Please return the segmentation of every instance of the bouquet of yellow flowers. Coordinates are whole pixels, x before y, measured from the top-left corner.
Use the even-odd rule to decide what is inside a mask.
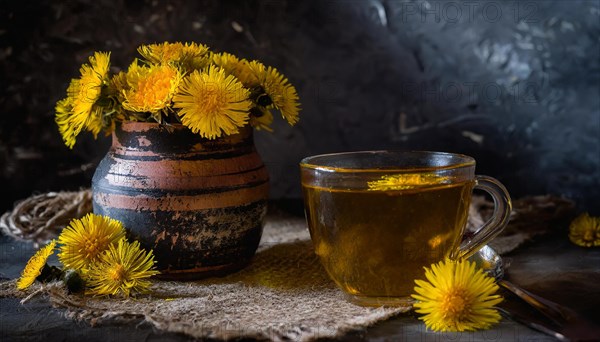
[[[255,60],[240,59],[230,53],[214,53],[204,44],[190,43],[166,43],[144,45],[137,48],[142,58],[134,60],[127,70],[111,75],[110,70],[110,53],[96,52],[80,69],[81,77],[72,80],[67,90],[67,97],[57,102],[55,119],[65,144],[72,149],[81,130],[87,130],[95,136],[102,131],[110,135],[116,121],[139,121],[166,124],[180,123],[205,138],[212,139],[237,133],[240,128],[247,125],[270,131],[273,120],[272,110],[278,111],[289,124],[293,125],[297,122],[300,108],[297,91],[282,74],[274,68]]]

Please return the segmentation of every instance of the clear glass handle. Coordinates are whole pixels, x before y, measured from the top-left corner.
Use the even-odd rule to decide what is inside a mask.
[[[457,251],[453,252],[450,258],[457,259],[468,258],[499,234],[505,227],[509,220],[512,207],[511,200],[507,190],[500,182],[492,177],[477,175],[476,180],[475,188],[483,190],[487,192],[492,196],[494,203],[494,211],[492,217],[469,239],[463,241]]]

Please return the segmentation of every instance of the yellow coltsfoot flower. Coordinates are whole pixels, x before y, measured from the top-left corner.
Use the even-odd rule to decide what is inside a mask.
[[[47,260],[54,252],[56,245],[56,240],[52,240],[52,241],[42,248],[41,248],[30,258],[22,272],[21,276],[17,282],[17,289],[24,290],[31,286],[35,281],[37,277],[41,274],[43,269],[46,264]]]
[[[77,136],[81,131],[83,124],[77,125],[71,123],[73,115],[73,101],[71,97],[68,97],[58,101],[55,107],[55,121],[57,124],[60,133],[64,142],[67,147],[71,148],[75,145]]]
[[[447,259],[424,269],[427,280],[414,280],[417,285],[414,289],[416,293],[411,296],[418,301],[414,305],[416,312],[423,314],[420,319],[424,321],[427,327],[435,331],[471,331],[490,328],[494,324],[500,321],[501,317],[495,306],[503,300],[500,295],[495,294],[499,287],[492,278],[481,270],[476,268],[475,263],[467,261],[454,261]]]
[[[572,221],[569,227],[569,237],[570,241],[577,245],[584,247],[589,247],[600,246],[600,217],[595,217],[591,216],[587,213],[583,213]]]
[[[86,272],[87,268],[93,263],[97,261],[102,253],[125,236],[125,231],[121,222],[108,217],[94,214],[89,214],[80,219],[72,220],[69,225],[63,230],[58,239],[60,245],[60,252],[57,257],[66,268],[70,268]]]
[[[67,90],[68,97],[57,103],[55,119],[64,142],[71,149],[74,145],[78,134],[84,129],[88,130],[96,137],[99,132],[104,128],[104,124],[102,116],[104,108],[100,103],[103,88],[108,85],[109,77],[110,57],[110,53],[95,52],[93,56],[89,57],[89,64],[82,65],[80,69],[81,77],[77,79],[72,80]]]
[[[284,76],[276,69],[272,67],[265,67],[265,65],[257,61],[251,61],[248,65],[257,81],[264,91],[266,96],[257,98],[257,103],[268,108],[272,107],[278,110],[286,121],[291,125],[298,123],[300,107],[298,94],[294,86],[289,83],[288,79]]]
[[[240,59],[233,55],[232,54],[223,52],[224,53],[211,53],[211,60],[215,65],[224,70],[227,74],[235,76],[245,87],[250,88],[260,85],[256,82],[258,81],[249,65],[248,61],[244,59]]]
[[[183,124],[189,128],[195,133],[199,133],[203,137],[211,139],[236,133],[248,122],[251,103],[249,99],[249,92],[233,75],[227,75],[223,69],[211,65],[206,72],[195,71],[185,78],[178,92],[173,99],[175,108],[180,108],[179,115]]]
[[[267,66],[256,60],[250,61],[225,52],[217,53],[210,51],[206,45],[197,43],[166,42],[138,46],[140,57],[132,62],[126,72],[110,73],[110,53],[96,52],[80,69],[81,77],[72,79],[67,90],[67,97],[58,101],[55,107],[55,121],[64,142],[69,148],[73,148],[81,131],[89,131],[96,137],[101,130],[108,135],[115,130],[117,122],[135,121],[140,122],[157,122],[161,124],[182,124],[205,138],[212,139],[238,133],[241,127],[250,126],[260,130],[272,131],[274,109],[292,126],[299,121],[300,106],[298,93],[290,81],[275,68]]]
[[[135,61],[129,66],[126,76],[127,86],[122,86],[122,80],[114,80],[119,83],[121,87],[125,88],[122,92],[124,100],[122,104],[124,109],[134,112],[142,112],[156,113],[170,107],[172,98],[183,77],[176,67],[169,65],[163,65],[141,66]]]
[[[201,67],[203,64],[198,64],[208,53],[209,49],[206,45],[194,43],[187,43],[175,42],[173,43],[165,42],[161,44],[155,44],[143,45],[138,48],[138,52],[149,62],[153,64],[173,64],[171,63],[187,64],[191,67]]]
[[[88,293],[96,295],[119,295],[127,297],[133,292],[137,292],[142,293],[147,291],[151,284],[148,278],[160,273],[154,269],[154,257],[151,251],[147,252],[141,248],[138,241],[130,243],[124,239],[120,239],[116,245],[110,245],[108,249],[99,258],[99,260],[92,265],[87,276]]]

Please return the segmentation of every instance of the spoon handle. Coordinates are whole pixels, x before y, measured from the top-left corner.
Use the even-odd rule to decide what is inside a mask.
[[[529,326],[551,335],[560,340],[577,341],[598,341],[600,336],[600,326],[575,312],[574,310],[534,294],[506,280],[500,280],[499,284],[517,296],[536,309],[551,321],[554,324],[548,325],[541,323],[537,323],[519,316],[514,316],[519,321],[523,322]]]
[[[553,326],[548,326],[535,321],[530,317],[519,313],[514,310],[497,307],[499,311],[503,317],[522,324],[532,329],[537,330],[548,335],[553,337],[560,341],[570,341],[567,337],[563,335]]]
[[[500,280],[499,284],[510,291],[515,294],[526,302],[534,307],[545,316],[556,324],[560,326],[564,325],[565,322],[574,319],[577,315],[574,311],[557,303],[541,297],[530,292],[506,280]]]

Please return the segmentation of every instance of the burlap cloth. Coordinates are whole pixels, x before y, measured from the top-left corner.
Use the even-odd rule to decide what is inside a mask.
[[[78,295],[67,295],[63,287],[58,283],[42,286],[37,284],[25,292],[15,290],[15,280],[0,283],[0,297],[12,296],[23,298],[37,291],[44,294],[55,307],[64,308],[66,317],[95,324],[122,322],[128,323],[146,320],[159,330],[181,333],[197,338],[216,338],[220,339],[253,338],[280,341],[284,340],[305,341],[326,337],[340,337],[349,331],[367,327],[377,322],[410,310],[410,308],[367,308],[354,305],[348,302],[342,293],[329,278],[314,254],[304,219],[273,212],[268,218],[259,249],[251,265],[242,271],[225,277],[193,282],[154,281],[151,290],[151,294],[128,299],[86,297]],[[507,253],[532,237],[548,230],[548,223],[564,217],[573,210],[572,202],[558,198],[545,196],[525,199],[520,206],[516,203],[512,222],[505,235],[497,238],[490,244],[501,253]],[[470,211],[469,227],[478,227],[490,213],[492,205],[481,198],[475,198]],[[522,229],[523,224],[533,229]]]

